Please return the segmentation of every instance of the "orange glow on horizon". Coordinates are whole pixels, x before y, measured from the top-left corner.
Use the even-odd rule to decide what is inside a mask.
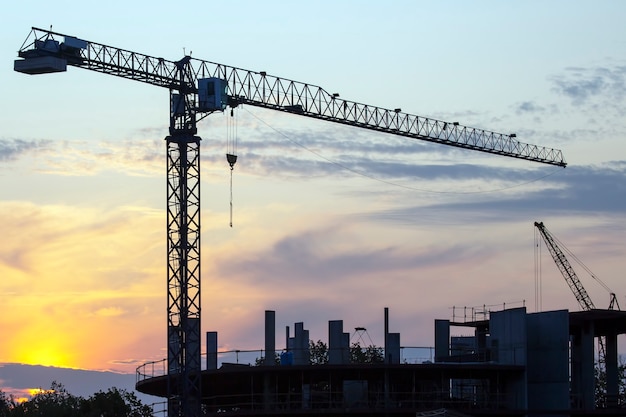
[[[55,391],[49,389],[45,390],[40,388],[29,388],[25,390],[28,394],[31,398],[32,397],[38,394],[49,393],[51,393]]]
[[[26,388],[24,389],[20,389],[13,392],[8,391],[8,393],[12,395],[13,400],[16,403],[21,404],[28,401],[32,400],[36,395],[48,393],[52,393],[55,391],[50,389],[34,388]]]

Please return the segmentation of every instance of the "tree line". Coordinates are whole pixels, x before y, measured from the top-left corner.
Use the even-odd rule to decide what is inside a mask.
[[[0,390],[0,417],[140,417],[153,417],[152,408],[142,403],[135,394],[122,389],[110,388],[106,391],[100,391],[87,398],[73,395],[60,383],[54,381],[49,390],[41,390],[26,401],[19,401],[15,397]]]

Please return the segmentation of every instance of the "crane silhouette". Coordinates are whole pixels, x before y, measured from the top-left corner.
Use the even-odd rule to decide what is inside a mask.
[[[200,417],[202,396],[201,388],[200,281],[201,272],[200,251],[200,138],[197,134],[197,122],[208,115],[244,104],[434,143],[562,167],[567,165],[560,150],[519,142],[514,134],[505,134],[405,113],[400,108],[388,109],[347,100],[316,85],[269,75],[264,71],[252,71],[185,56],[180,60],[172,61],[110,46],[47,30],[32,27],[14,62],[14,71],[32,75],[67,71],[68,65],[166,88],[170,93],[170,111],[169,134],[166,138],[167,180],[167,242],[168,300],[167,304],[168,386],[168,416]],[[227,161],[234,165],[234,154]]]

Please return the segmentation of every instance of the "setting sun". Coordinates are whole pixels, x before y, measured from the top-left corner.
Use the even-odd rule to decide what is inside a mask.
[[[53,341],[44,341],[38,346],[24,349],[18,356],[18,362],[26,364],[71,368],[75,367],[70,357],[70,353],[57,343]]]

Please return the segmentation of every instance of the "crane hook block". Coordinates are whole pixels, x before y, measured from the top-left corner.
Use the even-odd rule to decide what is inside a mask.
[[[233,169],[235,164],[237,160],[237,155],[227,153],[226,156],[228,162],[231,168],[231,170]]]
[[[219,78],[211,77],[213,78],[208,78],[198,79],[198,103],[200,111],[222,111],[226,108],[228,100],[227,89],[227,81]]]

